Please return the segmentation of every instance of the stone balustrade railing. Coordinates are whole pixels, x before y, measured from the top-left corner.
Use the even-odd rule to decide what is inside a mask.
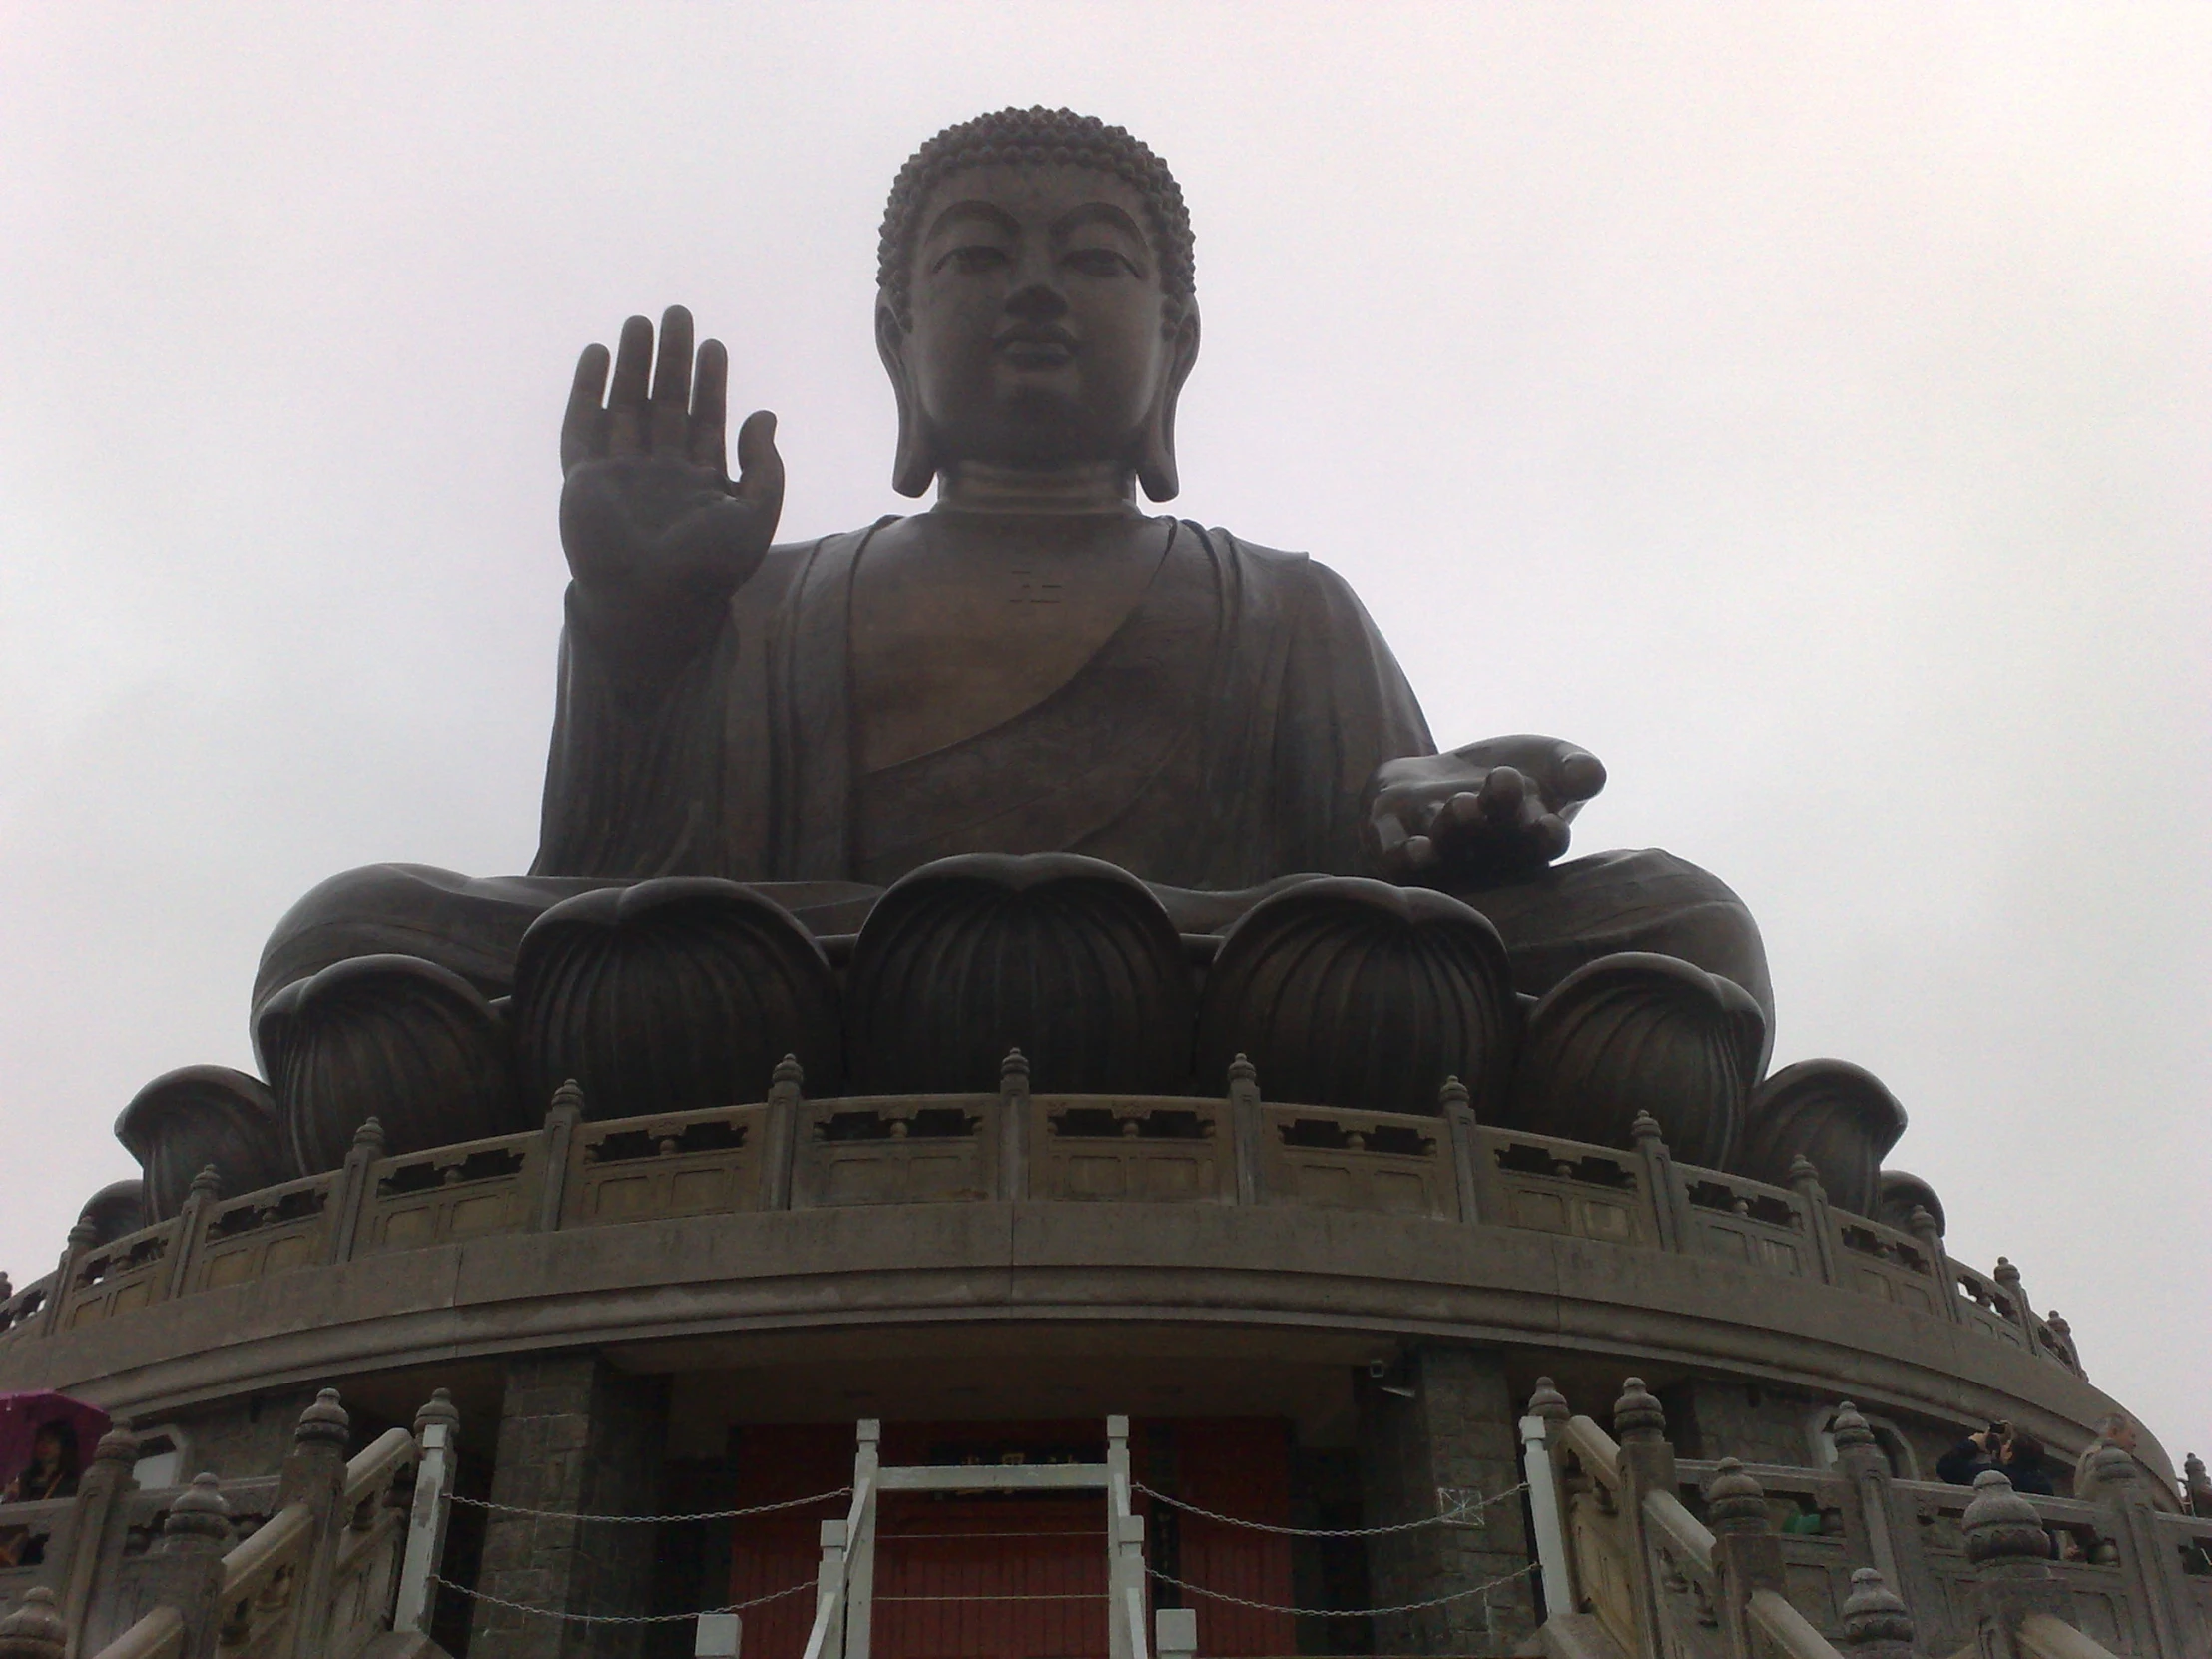
[[[442,1427],[446,1446],[458,1414],[442,1395],[426,1406],[416,1433],[391,1428],[347,1460],[350,1423],[334,1390],[325,1389],[301,1416],[280,1475],[226,1482],[204,1473],[186,1487],[140,1491],[132,1482],[139,1442],[126,1426],[104,1436],[74,1498],[51,1503],[0,1505],[0,1527],[17,1539],[19,1565],[0,1573],[0,1653],[14,1659],[353,1659],[391,1628],[419,1452],[417,1435]]]
[[[1800,1659],[1839,1654],[1898,1659],[1918,1654],[2140,1656],[2199,1659],[2212,1649],[2212,1519],[2162,1511],[2125,1452],[2105,1452],[2096,1502],[2026,1497],[1993,1472],[1970,1488],[1896,1479],[1869,1426],[1847,1402],[1835,1416],[1836,1463],[1827,1469],[1676,1459],[1660,1402],[1632,1378],[1614,1407],[1610,1434],[1543,1382],[1522,1424],[1535,1500],[1550,1653],[1746,1659],[1779,1651]]]
[[[808,1100],[796,1062],[779,1067],[767,1101],[679,1113],[596,1120],[573,1085],[558,1092],[542,1129],[390,1157],[371,1119],[338,1170],[227,1198],[206,1171],[175,1219],[102,1245],[75,1232],[55,1274],[0,1303],[0,1345],[114,1319],[150,1304],[265,1279],[278,1272],[481,1237],[752,1211],[986,1200],[1280,1205],[1373,1212],[1559,1234],[1615,1246],[1724,1260],[1889,1301],[1971,1329],[2080,1373],[2069,1335],[2033,1314],[2009,1263],[1988,1277],[1949,1260],[1932,1218],[1911,1234],[1830,1206],[1813,1165],[1800,1158],[1788,1188],[1674,1161],[1650,1118],[1640,1119],[1632,1152],[1476,1123],[1463,1088],[1447,1083],[1434,1116],[1267,1102],[1249,1064],[1235,1064],[1224,1098],[1032,1094],[1019,1053],[1009,1055],[997,1093]]]

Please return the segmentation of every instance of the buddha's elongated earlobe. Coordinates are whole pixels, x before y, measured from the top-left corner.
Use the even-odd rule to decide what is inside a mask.
[[[1181,318],[1174,327],[1170,363],[1154,399],[1137,460],[1137,476],[1148,498],[1156,503],[1174,499],[1180,488],[1174,445],[1174,423],[1180,392],[1197,358],[1200,335],[1199,316],[1194,302],[1186,302]]]
[[[892,484],[897,492],[908,497],[920,497],[927,491],[939,468],[926,435],[919,405],[908,383],[902,353],[905,331],[887,303],[879,303],[876,313],[876,337],[879,354],[892,383],[898,420]]]

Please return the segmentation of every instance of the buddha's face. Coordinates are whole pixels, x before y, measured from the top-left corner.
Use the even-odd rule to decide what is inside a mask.
[[[956,172],[935,188],[921,218],[909,287],[910,328],[884,314],[885,350],[902,365],[905,387],[940,467],[966,460],[1022,469],[1109,462],[1135,467],[1148,427],[1156,423],[1195,346],[1195,315],[1166,297],[1139,195],[1109,173],[1074,165],[976,167]]]

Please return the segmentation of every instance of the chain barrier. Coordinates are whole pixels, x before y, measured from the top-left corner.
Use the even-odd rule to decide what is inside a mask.
[[[607,1515],[537,1509],[504,1504],[463,1496],[449,1491],[443,1494],[446,1502],[489,1512],[548,1519],[615,1524],[647,1524],[696,1522],[737,1518],[809,1506],[851,1495],[853,1488],[846,1486],[815,1495],[729,1510],[673,1515]]]
[[[1096,1601],[1109,1600],[1109,1592],[1031,1593],[1002,1593],[980,1592],[940,1595],[918,1594],[874,1594],[869,1598],[876,1603],[946,1603],[993,1602]]]
[[[595,1615],[567,1613],[495,1596],[454,1582],[433,1573],[426,1575],[429,1583],[441,1589],[452,1590],[474,1601],[564,1623],[611,1625],[649,1625],[695,1621],[704,1616],[733,1614],[817,1588],[817,1580],[810,1579],[786,1588],[726,1606],[689,1612],[657,1615]]]
[[[1155,1569],[1147,1569],[1152,1578],[1193,1594],[1251,1609],[1301,1617],[1346,1618],[1389,1615],[1435,1607],[1489,1593],[1535,1572],[1538,1564],[1532,1562],[1517,1571],[1469,1589],[1423,1600],[1388,1606],[1365,1608],[1303,1608],[1260,1602],[1205,1588],[1170,1576]]]
[[[1219,1514],[1163,1493],[1132,1479],[1131,1488],[1171,1507],[1216,1522],[1266,1533],[1296,1537],[1350,1538],[1389,1535],[1437,1525],[1465,1524],[1467,1517],[1528,1491],[1527,1482],[1444,1514],[1384,1526],[1338,1529],[1310,1529],[1276,1525]]]

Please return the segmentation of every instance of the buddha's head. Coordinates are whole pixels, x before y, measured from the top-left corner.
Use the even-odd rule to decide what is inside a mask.
[[[1176,399],[1198,352],[1199,326],[1193,287],[1193,243],[1181,192],[1165,164],[1128,132],[1070,111],[1004,110],[948,128],[919,148],[894,182],[880,238],[877,342],[897,392],[900,423],[894,486],[909,497],[922,494],[937,474],[966,462],[1025,471],[1108,464],[1136,477],[1154,501],[1177,494],[1173,439]]]

